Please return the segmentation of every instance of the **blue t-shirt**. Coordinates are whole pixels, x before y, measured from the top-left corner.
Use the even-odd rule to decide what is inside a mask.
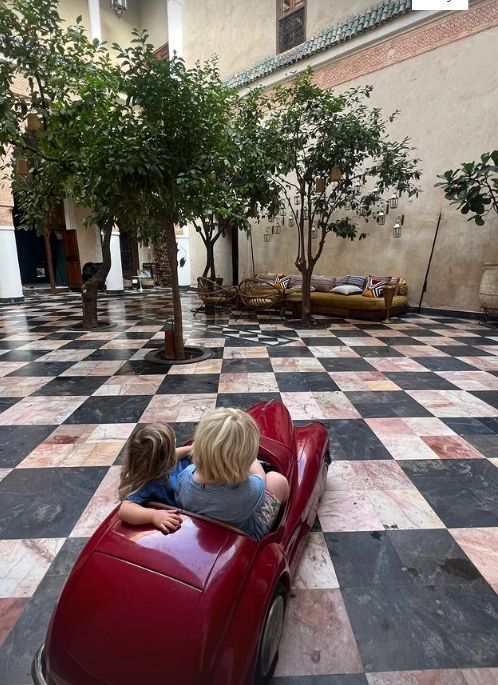
[[[178,506],[177,495],[179,477],[182,472],[191,465],[191,457],[186,457],[177,461],[174,469],[167,478],[159,480],[155,479],[150,480],[142,487],[126,496],[126,500],[142,505],[152,501],[161,503],[172,506]]]
[[[182,471],[179,477],[177,496],[178,505],[185,510],[219,520],[237,528],[258,540],[267,534],[268,530],[264,523],[257,515],[265,500],[265,485],[263,480],[260,476],[252,474],[243,482],[239,484],[203,484],[195,480],[193,475],[197,467],[192,464]]]

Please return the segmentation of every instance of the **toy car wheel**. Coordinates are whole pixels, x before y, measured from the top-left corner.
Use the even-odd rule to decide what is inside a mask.
[[[283,628],[285,607],[285,591],[280,585],[275,592],[270,603],[263,629],[261,642],[258,654],[255,685],[266,685],[272,678],[278,659],[278,650]]]

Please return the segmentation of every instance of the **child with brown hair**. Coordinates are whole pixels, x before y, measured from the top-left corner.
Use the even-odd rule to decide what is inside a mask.
[[[192,463],[188,456],[192,450],[192,446],[175,448],[176,441],[174,432],[170,426],[161,424],[151,424],[139,428],[130,438],[126,446],[125,459],[122,469],[119,490],[119,496],[121,503],[118,513],[119,518],[124,522],[135,525],[151,524],[164,533],[173,533],[181,526],[181,518],[175,510],[154,509],[143,506],[149,502],[158,502],[172,506],[177,506],[176,496],[179,474]]]
[[[259,441],[260,437],[257,425],[250,415],[238,409],[218,409],[200,421],[195,434],[193,449],[193,463],[182,471],[178,479],[177,502],[183,509],[225,522],[245,532],[253,538],[260,539],[271,531],[280,507],[288,499],[289,487],[287,479],[281,474],[273,471],[266,474],[258,460]]]

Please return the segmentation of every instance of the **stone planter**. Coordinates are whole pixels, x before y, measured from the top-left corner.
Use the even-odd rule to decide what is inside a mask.
[[[479,292],[479,296],[481,307],[485,310],[498,310],[498,263],[485,263],[483,268]]]

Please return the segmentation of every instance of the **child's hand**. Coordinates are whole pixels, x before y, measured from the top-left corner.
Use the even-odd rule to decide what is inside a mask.
[[[152,515],[152,525],[165,534],[173,533],[181,527],[182,520],[179,514],[174,510],[155,510]]]

